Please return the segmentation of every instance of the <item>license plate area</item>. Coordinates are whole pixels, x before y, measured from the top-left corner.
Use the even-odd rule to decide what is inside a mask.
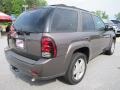
[[[24,49],[24,40],[20,39],[16,39],[16,47],[22,49]]]

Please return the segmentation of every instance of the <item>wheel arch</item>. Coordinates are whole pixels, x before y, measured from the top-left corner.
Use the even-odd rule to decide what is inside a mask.
[[[79,52],[85,54],[87,57],[87,64],[91,56],[90,55],[90,51],[89,42],[84,42],[86,41],[81,42],[83,41],[73,44],[75,45],[70,45],[66,54],[65,59],[65,63],[64,61],[65,65],[65,71],[67,71],[71,62],[71,59],[74,53]]]
[[[82,47],[78,49],[76,49],[73,53],[73,54],[79,52],[85,54],[87,57],[87,63],[88,63],[90,55],[90,51],[88,47]]]

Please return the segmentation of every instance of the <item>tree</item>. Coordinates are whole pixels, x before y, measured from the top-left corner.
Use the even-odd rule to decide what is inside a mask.
[[[22,6],[24,2],[23,0],[11,0],[12,5],[11,12],[12,10],[11,14],[15,14],[18,15],[24,10],[22,8],[24,7]]]
[[[5,0],[0,0],[0,11],[4,10],[3,9],[3,1]]]
[[[47,5],[47,1],[43,0],[39,0],[39,6],[46,6]]]
[[[115,15],[116,20],[120,20],[120,11],[119,13]]]
[[[26,5],[28,5],[28,9],[32,8],[36,8],[42,6],[46,6],[47,4],[48,3],[44,0],[24,0]]]
[[[109,16],[107,15],[105,11],[102,11],[98,10],[92,13],[94,13],[94,14],[102,18],[103,19],[108,19]]]
[[[13,14],[20,15],[18,14],[22,13],[23,9],[23,5],[28,5],[28,9],[33,8],[34,8],[47,5],[47,2],[44,0],[0,0],[0,11],[1,11],[8,14]]]
[[[0,11],[1,11],[5,13],[10,14],[11,13],[12,3],[11,5],[11,0],[0,0]]]

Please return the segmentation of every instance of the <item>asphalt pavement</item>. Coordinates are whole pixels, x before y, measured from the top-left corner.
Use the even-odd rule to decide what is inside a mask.
[[[112,56],[102,55],[101,55],[97,57],[91,61],[89,63],[87,67],[87,71],[84,78],[83,79],[79,84],[75,85],[69,85],[63,82],[63,79],[59,78],[54,79],[46,81],[42,81],[38,80],[34,82],[31,82],[31,78],[24,75],[20,73],[15,73],[10,70],[9,65],[5,58],[4,53],[4,49],[7,45],[6,37],[4,35],[1,39],[0,37],[0,90],[120,90],[120,38],[117,39],[116,47],[115,52]]]

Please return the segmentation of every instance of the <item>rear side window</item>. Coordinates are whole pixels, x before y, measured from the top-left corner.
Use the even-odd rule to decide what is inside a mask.
[[[84,12],[82,12],[82,23],[83,31],[94,31],[95,27],[93,19],[91,14]]]
[[[43,32],[45,24],[45,22],[47,18],[49,11],[50,13],[50,8],[40,8],[42,9],[27,12],[22,13],[17,19],[14,24],[14,26],[17,32],[18,31],[33,32]]]
[[[55,10],[52,22],[51,28],[51,32],[76,32],[77,30],[78,22],[77,24],[78,20],[78,16],[77,13],[78,15],[77,11],[70,10],[64,9],[59,9],[61,8]]]

